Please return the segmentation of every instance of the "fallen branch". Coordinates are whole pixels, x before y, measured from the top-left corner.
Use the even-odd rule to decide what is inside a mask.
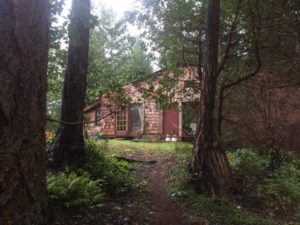
[[[156,160],[142,160],[131,158],[124,156],[117,156],[116,158],[119,160],[123,160],[129,162],[137,162],[141,163],[154,164],[156,163]]]

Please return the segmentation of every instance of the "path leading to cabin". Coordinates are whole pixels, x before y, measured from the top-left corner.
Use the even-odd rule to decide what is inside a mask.
[[[133,207],[131,213],[135,214],[128,220],[128,224],[147,225],[191,225],[185,217],[183,211],[178,204],[171,200],[167,191],[165,176],[160,154],[150,153],[146,151],[128,151],[130,152],[123,151],[126,152],[118,157],[118,158],[129,162],[135,176],[145,185],[143,193],[138,194],[133,202],[133,205],[138,206],[137,202],[142,202],[145,204],[137,208]]]
[[[90,212],[86,212],[86,216],[81,213],[74,217],[74,212],[70,214],[69,219],[67,214],[62,215],[62,222],[56,222],[55,225],[138,225],[202,225],[199,223],[190,223],[185,216],[184,211],[177,203],[173,201],[168,194],[167,190],[165,170],[167,166],[164,163],[162,159],[162,155],[158,153],[150,153],[146,151],[122,151],[126,153],[118,156],[118,158],[128,161],[131,173],[135,176],[140,183],[141,187],[125,196],[119,197],[112,199],[102,207],[100,211],[95,210],[94,214]],[[168,156],[164,155],[164,158],[171,160],[171,155]]]
[[[190,224],[185,217],[183,212],[180,208],[179,205],[174,202],[169,198],[165,184],[164,175],[163,176],[160,163],[156,163],[150,170],[148,176],[150,183],[150,192],[153,206],[157,209],[158,212],[151,222],[151,224],[156,225],[166,225],[170,224],[175,225],[186,225]]]

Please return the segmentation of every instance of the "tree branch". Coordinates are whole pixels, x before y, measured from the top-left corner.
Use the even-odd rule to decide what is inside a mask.
[[[218,69],[217,75],[218,77],[224,68],[227,60],[229,56],[230,50],[233,45],[232,40],[233,34],[235,30],[239,16],[239,13],[241,0],[237,0],[237,4],[234,18],[231,24],[229,31],[228,41],[226,47],[225,52]]]
[[[254,14],[251,7],[249,7],[250,11],[251,18],[252,22],[252,33],[254,38],[255,36],[255,52],[257,63],[256,69],[252,72],[245,76],[239,79],[232,83],[228,84],[224,86],[224,89],[227,89],[239,84],[244,81],[249,79],[249,78],[253,77],[260,71],[261,67],[261,59],[260,54],[259,41],[261,25],[261,16],[258,8],[258,4],[256,0],[256,4],[258,16],[258,23],[256,28],[255,23]]]

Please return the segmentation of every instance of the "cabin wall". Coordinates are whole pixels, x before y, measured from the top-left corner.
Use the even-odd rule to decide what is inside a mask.
[[[96,124],[95,122],[91,122],[84,125],[85,129],[85,133],[88,137],[92,137],[99,133],[101,129],[101,126]],[[94,121],[95,119],[96,108],[92,109],[87,112],[85,112],[85,121]]]
[[[115,104],[111,101],[109,97],[101,97],[98,101],[98,105],[95,106],[85,110],[84,115],[85,121],[90,121],[90,123],[86,123],[84,127],[85,131],[85,135],[89,137],[102,136],[114,136],[115,134],[115,113],[114,115],[115,108]],[[96,111],[100,109],[100,118],[104,118],[97,122],[96,121]]]
[[[145,134],[161,134],[162,132],[162,112],[159,108],[155,100],[151,99],[146,99],[144,104],[145,112],[145,116],[144,123],[145,123],[144,127],[145,129],[144,130]]]
[[[100,135],[105,136],[114,136],[115,134],[115,123],[116,119],[114,111],[115,111],[116,107],[116,106],[113,102],[109,97],[102,97],[101,100],[101,117],[103,118],[101,121],[101,126]]]
[[[102,100],[98,99],[94,102],[94,104],[85,109],[84,116],[84,121],[88,121],[89,122],[84,124],[85,135],[89,137],[90,137],[94,136],[100,132],[101,128],[101,127],[100,123],[96,123],[96,110],[100,108],[101,101]]]
[[[165,136],[163,129],[163,125],[164,117],[163,119],[164,112],[155,101],[158,96],[155,92],[161,85],[159,81],[165,76],[174,77],[176,76],[171,73],[167,74],[163,73],[158,73],[155,79],[145,80],[138,83],[126,85],[122,88],[126,94],[130,99],[130,103],[138,103],[142,105],[144,109],[143,128],[143,134],[158,135]],[[195,68],[184,68],[181,76],[174,78],[178,80],[172,91],[171,89],[172,95],[171,102],[175,104],[178,111],[178,118],[176,118],[179,123],[179,130],[178,135],[182,136],[182,113],[180,109],[182,102],[196,101],[200,96],[199,91],[187,86],[187,82],[192,82],[195,86],[199,85],[199,81],[197,78],[197,72]],[[112,137],[116,136],[116,115],[106,116],[116,109],[116,106],[108,95],[107,96],[103,96],[99,99],[101,106],[101,117],[106,117],[100,121],[100,125],[91,124],[86,127],[87,133],[89,137],[97,135]],[[85,115],[90,120],[95,118],[96,109],[85,111]],[[127,124],[128,130],[125,136],[136,135],[130,133],[130,116],[127,112]],[[155,88],[153,92],[147,90],[151,86]],[[149,97],[143,98],[146,91]]]

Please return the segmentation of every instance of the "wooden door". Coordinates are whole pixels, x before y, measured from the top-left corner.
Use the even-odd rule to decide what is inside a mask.
[[[164,111],[163,114],[163,133],[166,137],[166,135],[176,134],[177,138],[179,135],[179,115],[177,103],[175,106],[170,109]]]

